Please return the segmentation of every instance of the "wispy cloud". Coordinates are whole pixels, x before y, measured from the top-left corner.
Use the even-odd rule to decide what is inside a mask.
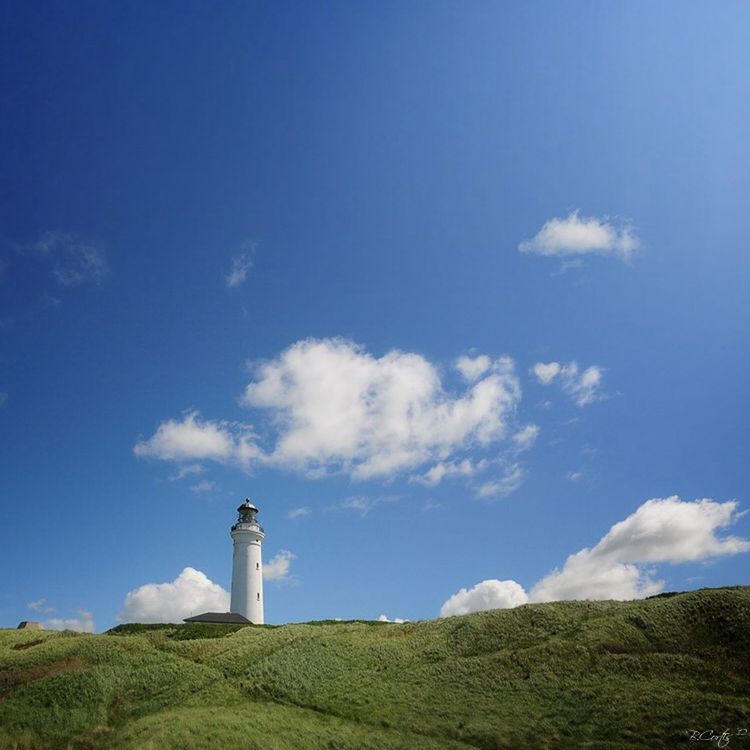
[[[357,512],[364,518],[377,507],[383,504],[388,504],[398,502],[401,496],[385,495],[372,498],[361,496],[354,496],[346,498],[337,505],[329,506],[328,510],[334,510],[353,511]]]
[[[604,371],[600,366],[593,365],[581,371],[576,361],[565,363],[556,362],[542,363],[536,363],[532,368],[533,373],[542,385],[549,385],[558,378],[564,391],[579,406],[584,406],[601,398],[600,389]]]
[[[213,492],[217,486],[215,482],[210,480],[203,480],[190,486],[191,492],[198,494]]]
[[[526,473],[523,467],[517,463],[512,463],[507,466],[503,475],[496,479],[483,483],[476,488],[476,492],[479,497],[486,500],[499,499],[506,497],[514,492],[520,487],[524,480]]]
[[[38,241],[24,249],[32,255],[40,259],[49,259],[52,264],[52,275],[60,285],[67,287],[99,283],[111,273],[106,255],[103,249],[82,240],[74,234],[57,231],[50,231],[43,234]]]
[[[287,514],[287,518],[292,520],[308,516],[311,512],[310,508],[306,506],[302,506],[290,510]]]
[[[201,464],[187,464],[179,467],[177,471],[169,476],[168,477],[168,481],[178,481],[188,477],[198,476],[206,472],[206,468]]]
[[[475,462],[468,458],[460,461],[450,462],[439,462],[420,475],[412,477],[411,481],[430,487],[434,487],[441,483],[443,479],[455,477],[471,477],[484,470],[490,465],[490,461],[485,459]]]
[[[614,255],[627,260],[638,247],[640,243],[632,227],[627,224],[616,225],[607,217],[582,217],[577,209],[564,218],[553,218],[547,221],[533,238],[521,242],[518,247],[521,252],[550,256],[564,256],[589,254]]]
[[[50,614],[56,611],[53,607],[47,605],[47,601],[44,597],[40,599],[27,603],[27,608],[32,611],[38,612],[44,614]]]
[[[538,425],[534,424],[528,424],[515,433],[512,438],[514,443],[520,451],[529,449],[536,442],[540,429]]]
[[[253,261],[254,243],[245,243],[242,248],[242,252],[233,257],[229,271],[225,277],[225,282],[228,288],[235,288],[241,286],[246,280],[253,266]]]

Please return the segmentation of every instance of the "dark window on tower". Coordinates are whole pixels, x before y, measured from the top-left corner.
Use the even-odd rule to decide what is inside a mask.
[[[256,570],[259,570],[259,564],[260,563],[256,562]]]
[[[257,593],[257,600],[260,601],[260,593]]]

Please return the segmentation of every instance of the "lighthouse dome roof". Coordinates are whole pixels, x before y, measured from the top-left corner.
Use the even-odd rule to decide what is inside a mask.
[[[253,510],[257,512],[258,508],[251,502],[249,498],[248,498],[238,507],[237,511],[249,510]]]

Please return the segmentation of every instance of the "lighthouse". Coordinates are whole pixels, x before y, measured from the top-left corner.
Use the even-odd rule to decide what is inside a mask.
[[[257,519],[258,508],[247,498],[238,508],[239,518],[231,528],[231,535],[233,542],[233,560],[230,613],[242,615],[254,624],[264,624],[264,609],[262,567],[261,547],[265,534]]]

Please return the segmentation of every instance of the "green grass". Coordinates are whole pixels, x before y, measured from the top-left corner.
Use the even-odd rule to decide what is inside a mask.
[[[543,748],[654,748],[687,745],[686,730],[750,727],[750,587],[700,591],[633,602],[558,602],[417,623],[323,622],[274,627],[203,625],[123,625],[103,635],[0,630],[0,750],[71,749],[153,750],[255,750],[371,750]]]

